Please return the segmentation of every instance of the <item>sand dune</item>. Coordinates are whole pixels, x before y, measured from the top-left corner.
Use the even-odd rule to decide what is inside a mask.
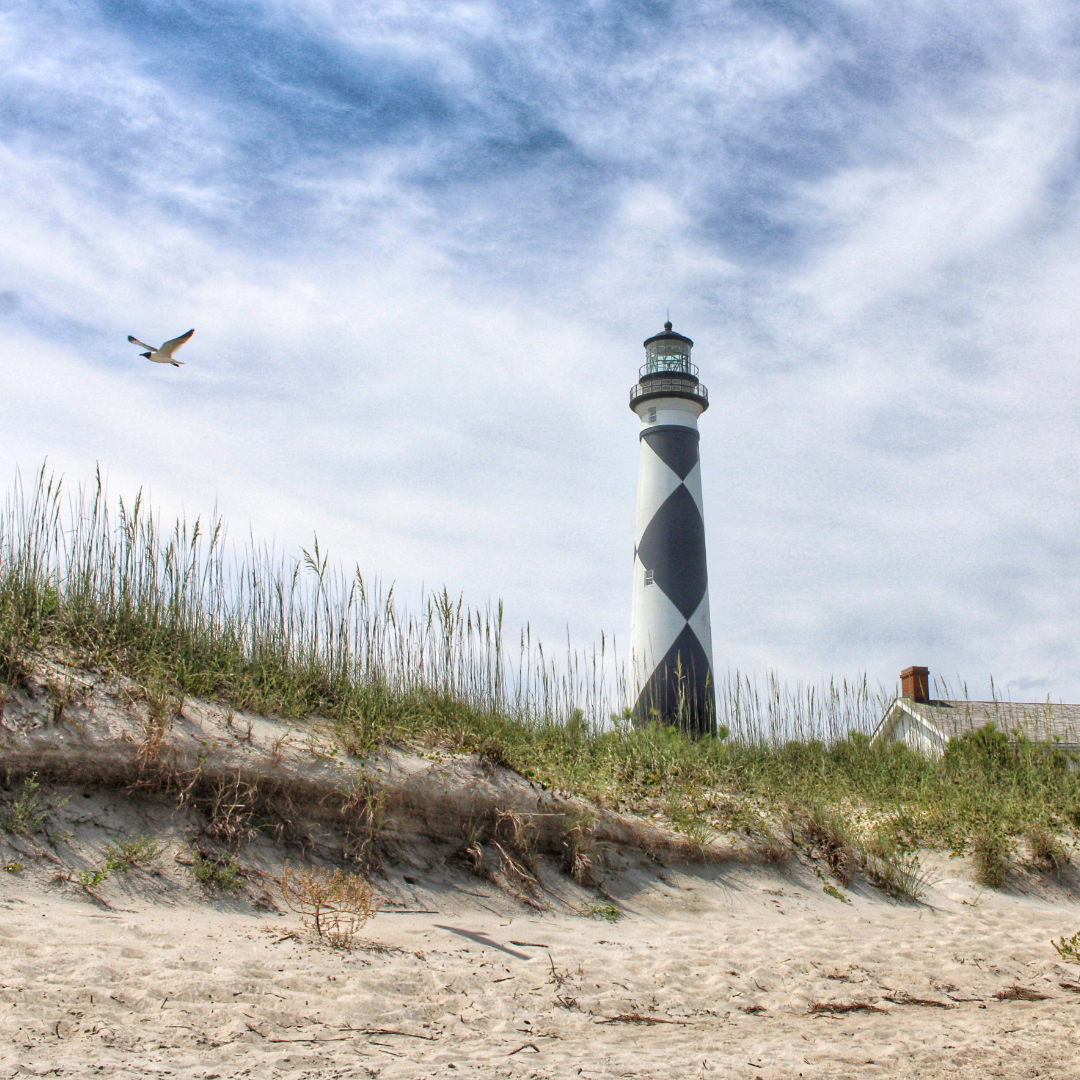
[[[298,794],[307,791],[309,818],[260,833],[224,836],[204,799],[154,789],[143,772],[94,773],[107,740],[129,770],[136,767],[146,718],[137,699],[119,706],[116,687],[93,686],[59,719],[32,686],[6,698],[0,748],[17,772],[44,761],[49,774],[47,832],[0,836],[0,1076],[407,1078],[463,1077],[600,1078],[1080,1077],[1080,966],[1062,963],[1050,940],[1080,930],[1076,873],[1017,875],[1004,893],[979,889],[965,860],[926,856],[933,883],[921,904],[893,904],[858,879],[841,900],[826,892],[821,868],[800,854],[783,867],[753,864],[751,851],[720,845],[698,864],[651,826],[608,815],[592,882],[581,886],[560,870],[553,831],[535,864],[540,883],[530,894],[482,866],[473,874],[459,860],[462,822],[491,805],[552,808],[555,795],[473,760],[382,754],[368,769],[393,796],[378,847],[382,870],[371,875],[384,905],[351,949],[320,944],[283,905],[277,884],[285,858],[333,866],[350,841],[341,806],[318,792],[348,791],[343,763],[310,739],[274,752],[283,726],[224,715],[201,703],[185,703],[173,766],[187,768],[183,738],[203,746],[203,757],[250,780],[274,758]],[[145,834],[164,844],[160,860],[109,876],[86,892],[77,874],[104,865],[105,845]],[[192,878],[191,860],[197,852],[234,852],[244,879],[235,894],[206,890]]]

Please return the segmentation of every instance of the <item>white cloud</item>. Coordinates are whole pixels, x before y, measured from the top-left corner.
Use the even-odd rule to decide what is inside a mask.
[[[1024,693],[1080,700],[1077,396],[1077,58],[1062,31],[1075,17],[1003,3],[979,23],[930,0],[886,12],[877,5],[823,5],[812,22],[735,5],[645,9],[591,4],[592,17],[555,6],[251,4],[228,55],[217,55],[225,30],[158,23],[148,7],[88,9],[66,37],[54,8],[22,7],[3,24],[1,93],[20,98],[0,145],[0,198],[6,238],[0,256],[0,469],[49,461],[79,480],[101,462],[117,494],[145,485],[168,512],[205,513],[217,502],[234,528],[294,548],[316,533],[334,557],[398,584],[406,597],[444,583],[478,603],[503,595],[511,624],[530,620],[546,639],[584,642],[627,625],[637,440],[625,393],[667,305],[695,348],[714,405],[701,423],[716,662],[808,678],[865,670],[888,683],[909,662],[988,688],[988,674]],[[123,337],[164,338],[195,325],[180,371],[147,366]],[[203,81],[183,81],[186,57]]]

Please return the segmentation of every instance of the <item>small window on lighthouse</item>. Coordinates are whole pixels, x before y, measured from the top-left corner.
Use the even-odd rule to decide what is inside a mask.
[[[654,585],[654,571],[651,569],[646,569],[644,573],[644,582],[645,586],[650,586]]]
[[[651,406],[648,410],[647,422],[651,424],[656,422],[656,408]]]

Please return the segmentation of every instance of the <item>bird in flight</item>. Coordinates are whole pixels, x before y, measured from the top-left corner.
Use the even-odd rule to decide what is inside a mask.
[[[193,336],[194,328],[182,335],[167,341],[159,348],[152,347],[130,335],[126,340],[150,351],[140,354],[155,363],[168,363],[178,367],[183,363],[175,360],[172,355],[186,342]]]

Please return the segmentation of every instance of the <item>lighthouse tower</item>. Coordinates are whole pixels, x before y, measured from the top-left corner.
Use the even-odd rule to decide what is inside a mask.
[[[699,734],[715,730],[715,703],[697,419],[708,408],[708,395],[690,358],[693,341],[674,331],[667,321],[662,332],[644,341],[646,361],[630,394],[630,406],[640,419],[640,459],[636,524],[631,636],[631,692],[633,720],[639,725],[655,720]]]

